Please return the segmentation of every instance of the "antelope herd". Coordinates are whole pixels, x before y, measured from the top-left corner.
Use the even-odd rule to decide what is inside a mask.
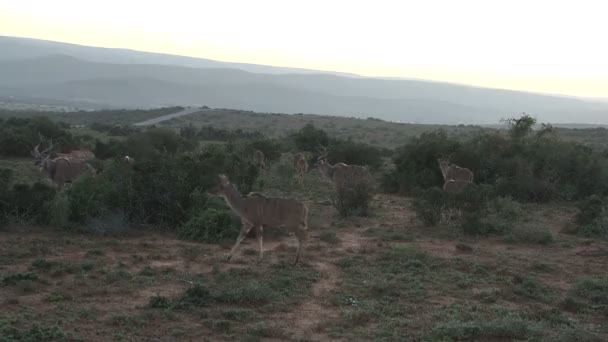
[[[228,260],[230,260],[243,240],[252,229],[255,231],[259,246],[259,259],[263,260],[263,230],[264,226],[284,228],[294,233],[298,243],[295,260],[295,265],[300,260],[308,234],[308,207],[301,201],[291,198],[266,197],[262,194],[253,192],[244,197],[240,194],[235,185],[231,183],[226,175],[220,174],[218,178],[218,185],[213,192],[220,195],[231,209],[240,217],[242,226],[236,242],[229,253]],[[85,160],[94,158],[94,154],[90,151],[84,150],[74,150],[67,154],[52,153],[53,145],[52,139],[48,147],[40,153],[40,144],[36,145],[31,153],[35,161],[35,165],[50,179],[57,184],[60,190],[68,183],[87,172],[95,174],[95,170]],[[323,153],[317,160],[315,165],[321,176],[331,181],[336,188],[355,182],[372,182],[372,178],[368,169],[363,166],[338,163],[331,165],[327,160],[327,154]],[[452,164],[446,159],[437,159],[444,180],[443,191],[454,194],[463,192],[473,181],[473,173],[468,169]],[[299,184],[303,186],[303,177],[309,170],[309,165],[304,153],[295,153],[293,161],[293,165]],[[255,150],[253,156],[254,164],[263,169],[268,169],[263,151]],[[134,158],[124,155],[123,160],[130,164],[134,164]]]

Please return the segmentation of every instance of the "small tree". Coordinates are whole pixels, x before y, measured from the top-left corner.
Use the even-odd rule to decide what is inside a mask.
[[[327,134],[324,130],[316,128],[312,123],[309,123],[300,130],[295,134],[294,138],[296,146],[300,151],[310,151],[312,152],[317,151],[320,146],[327,146],[329,143],[329,138]]]

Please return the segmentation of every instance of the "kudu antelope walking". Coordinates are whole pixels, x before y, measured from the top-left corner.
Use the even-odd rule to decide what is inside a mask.
[[[294,167],[296,171],[296,176],[297,174],[299,184],[303,186],[303,180],[304,174],[309,171],[308,170],[309,166],[305,156],[303,153],[296,153],[294,157]]]
[[[287,198],[277,198],[267,197],[258,193],[251,193],[243,198],[236,188],[225,175],[219,175],[219,185],[217,190],[224,199],[227,204],[241,219],[242,226],[238,237],[235,244],[229,253],[228,260],[232,258],[239,245],[251,229],[255,228],[257,238],[259,245],[259,260],[263,260],[263,227],[267,226],[279,228],[286,228],[294,233],[298,241],[298,245],[294,264],[297,264],[301,257],[302,251],[308,235],[308,226],[307,222],[308,212],[308,207],[303,203],[295,199]]]
[[[450,164],[447,159],[438,159],[439,166],[442,173],[444,179],[444,183],[443,190],[449,193],[457,194],[463,192],[469,184],[470,185],[473,181],[473,173],[467,168],[463,168],[458,166],[454,164]]]
[[[60,190],[64,187],[65,183],[70,183],[77,178],[87,172],[95,173],[94,169],[89,164],[83,160],[75,158],[62,157],[51,158],[50,152],[53,148],[53,144],[50,140],[50,145],[42,152],[39,151],[40,144],[36,145],[31,153],[35,160],[35,165],[39,167],[42,172],[57,185]]]
[[[450,180],[464,181],[473,182],[473,173],[467,168],[463,168],[458,166],[454,164],[450,164],[448,159],[438,159],[439,166],[445,181]]]
[[[348,165],[343,163],[339,163],[332,165],[326,161],[325,156],[319,157],[316,165],[321,175],[331,180],[338,187],[349,181],[371,181],[372,177],[369,171],[366,167],[355,165]]]

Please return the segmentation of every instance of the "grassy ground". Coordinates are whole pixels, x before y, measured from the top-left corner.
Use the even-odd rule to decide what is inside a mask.
[[[167,232],[136,230],[123,237],[100,237],[55,231],[45,227],[12,226],[0,232],[0,335],[7,340],[160,341],[178,340],[313,341],[340,340],[506,341],[515,340],[544,341],[600,341],[608,339],[608,278],[606,274],[608,243],[582,239],[560,232],[571,223],[573,209],[557,205],[536,205],[525,208],[522,227],[541,227],[552,235],[552,243],[501,238],[474,238],[465,236],[449,225],[428,228],[417,223],[409,198],[376,194],[371,217],[344,219],[338,216],[330,201],[331,187],[313,171],[305,176],[303,187],[295,186],[295,180],[285,166],[289,159],[273,164],[270,172],[264,173],[258,187],[266,193],[297,197],[306,201],[310,208],[311,236],[301,265],[292,267],[296,241],[294,237],[269,232],[265,238],[265,259],[258,263],[256,239],[245,240],[233,262],[224,260],[233,241],[215,245],[184,242]]]

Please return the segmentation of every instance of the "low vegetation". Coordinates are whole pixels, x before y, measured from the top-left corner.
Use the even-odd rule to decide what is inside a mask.
[[[221,125],[224,117],[200,126],[183,118],[159,127],[137,128],[109,120],[86,128],[96,135],[76,134],[74,128],[39,117],[1,120],[0,129],[22,143],[20,148],[0,151],[6,158],[0,166],[0,291],[4,313],[0,318],[0,338],[8,341],[201,339],[236,340],[419,340],[426,341],[505,340],[599,341],[607,339],[608,285],[605,274],[608,181],[605,170],[606,156],[597,149],[560,139],[559,131],[545,125],[534,131],[535,121],[527,116],[508,121],[509,131],[462,127],[423,133],[389,151],[388,144],[369,144],[378,133],[359,139],[327,120],[296,115],[289,118],[298,124],[275,135]],[[272,197],[292,197],[308,206],[309,231],[301,263],[294,267],[290,261],[297,247],[291,233],[280,227],[264,227],[264,258],[259,262],[257,239],[246,239],[231,262],[226,258],[242,224],[216,192],[218,174],[227,174],[242,196],[254,191]],[[93,149],[97,175],[81,177],[61,191],[38,173],[28,153],[39,138],[39,130],[64,149]],[[445,157],[474,172],[474,181],[461,193],[447,193],[437,159]],[[338,181],[318,171],[319,156],[333,165],[340,163],[365,165],[372,177]],[[311,169],[299,180],[295,172],[294,155],[302,152]],[[362,131],[394,124],[373,120],[360,120]],[[252,156],[259,149],[269,168],[260,169]],[[259,115],[253,113],[236,127],[252,124]],[[281,124],[282,116],[267,115]]]

